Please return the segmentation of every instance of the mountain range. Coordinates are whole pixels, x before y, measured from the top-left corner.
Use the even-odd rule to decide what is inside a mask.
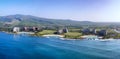
[[[38,17],[30,15],[25,15],[17,14],[15,15],[1,16],[0,17],[0,26],[2,26],[7,25],[11,27],[14,26],[79,26],[77,27],[85,25],[87,26],[90,25],[94,26],[99,25],[105,26],[103,25],[120,25],[119,23],[114,23],[110,22],[112,23],[104,22],[98,22],[84,21],[76,21],[72,20],[60,19],[53,19]]]

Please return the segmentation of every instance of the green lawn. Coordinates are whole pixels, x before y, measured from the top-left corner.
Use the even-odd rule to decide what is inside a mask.
[[[69,29],[69,32],[81,32],[81,29]]]
[[[71,32],[63,34],[65,35],[65,38],[77,39],[81,37],[79,36],[82,36],[82,34],[77,32]]]
[[[43,35],[54,34],[55,31],[53,30],[43,30],[43,31],[36,33],[36,35],[41,36]]]

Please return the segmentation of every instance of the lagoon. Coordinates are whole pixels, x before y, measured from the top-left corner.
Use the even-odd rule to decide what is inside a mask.
[[[25,35],[7,34],[9,33],[0,32],[0,59],[120,59],[120,40],[101,41],[99,40],[62,40],[59,38],[53,38],[55,37],[48,38],[44,37],[40,37]]]

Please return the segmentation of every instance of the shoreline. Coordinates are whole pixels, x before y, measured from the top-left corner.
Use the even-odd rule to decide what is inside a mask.
[[[63,40],[120,40],[118,39],[111,38],[107,39],[102,39],[96,38],[98,39],[93,39],[81,38],[75,39],[77,38],[65,38],[64,35],[57,35],[53,34],[49,34],[47,35],[37,36],[40,37],[57,37]],[[20,32],[16,33],[10,32],[0,31],[3,32],[11,34],[24,34],[36,36],[38,35],[33,35],[36,33],[32,32]]]

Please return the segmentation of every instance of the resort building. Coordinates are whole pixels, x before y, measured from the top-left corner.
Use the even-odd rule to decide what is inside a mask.
[[[33,32],[38,31],[39,31],[39,28],[37,27],[29,27],[29,31]]]
[[[40,31],[40,28],[36,27],[33,27],[33,30],[36,31]]]
[[[95,29],[91,29],[85,28],[87,29],[83,29],[82,32],[83,34],[88,35],[96,35],[97,34],[97,30]]]
[[[41,29],[37,27],[24,27],[20,29],[22,30],[21,31],[29,32],[29,31],[33,32],[38,31]]]
[[[20,30],[20,28],[18,27],[14,27],[13,30],[13,32],[19,32]]]
[[[63,32],[63,30],[61,28],[59,31],[58,29],[58,34],[62,34]]]
[[[95,29],[94,29],[90,32],[93,34],[97,34],[97,30]]]
[[[32,27],[33,31],[36,31],[36,27]]]
[[[24,31],[29,31],[28,27],[24,27],[23,30]]]
[[[99,36],[103,36],[107,35],[107,30],[102,30],[101,31],[100,30],[98,34]]]
[[[83,29],[82,32],[83,34],[87,35],[91,33],[90,29],[86,28],[87,29]]]
[[[53,34],[59,34],[68,33],[69,32],[67,28],[62,29],[56,30],[58,31]]]
[[[63,28],[63,33],[68,33],[68,29],[66,27],[64,30]]]

